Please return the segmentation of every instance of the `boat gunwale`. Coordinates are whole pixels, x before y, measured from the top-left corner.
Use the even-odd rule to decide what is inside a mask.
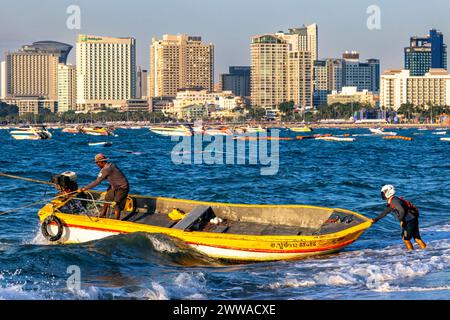
[[[291,241],[295,240],[299,241],[330,240],[341,238],[353,233],[363,232],[372,225],[371,220],[358,213],[346,209],[336,208],[330,208],[306,205],[271,205],[231,204],[212,202],[204,202],[193,200],[133,195],[129,196],[157,200],[168,200],[179,201],[188,203],[216,205],[222,205],[226,206],[231,205],[235,207],[262,207],[266,208],[275,207],[298,208],[310,208],[326,210],[332,212],[336,211],[355,215],[363,219],[364,221],[352,227],[336,232],[318,235],[254,235],[218,233],[203,231],[187,231],[152,225],[135,222],[94,217],[69,213],[57,212],[56,216],[61,215],[64,220],[69,219],[82,223],[82,225],[74,225],[71,223],[66,223],[70,226],[77,227],[84,227],[111,232],[124,233],[141,232],[166,234],[177,238],[177,234],[182,239],[184,235],[190,235],[195,237],[204,238],[253,241]],[[67,201],[53,201],[41,208],[38,213],[41,220],[42,221],[56,209],[62,207]],[[112,229],[90,226],[91,223],[101,223],[106,226],[117,227]],[[130,226],[135,226],[137,225],[142,226],[135,231],[128,231],[125,229],[134,229]],[[144,229],[155,229],[155,231],[148,231]],[[93,192],[99,194],[102,192]]]

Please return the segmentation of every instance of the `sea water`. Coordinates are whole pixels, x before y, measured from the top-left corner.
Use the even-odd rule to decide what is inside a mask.
[[[345,130],[323,129],[314,133],[357,134],[355,143],[306,140],[279,141],[279,168],[275,175],[261,175],[260,164],[174,164],[170,156],[176,143],[169,138],[155,135],[147,129],[135,130],[118,129],[113,137],[96,137],[63,133],[53,129],[53,139],[40,141],[14,141],[5,130],[0,131],[0,171],[48,181],[52,174],[75,170],[81,187],[96,178],[98,169],[92,160],[96,153],[103,152],[119,166],[129,179],[132,193],[137,194],[234,203],[281,204],[305,204],[350,209],[372,218],[382,211],[385,205],[380,198],[380,187],[385,184],[394,184],[398,192],[421,209],[420,225],[423,238],[428,245],[426,251],[405,252],[398,223],[391,215],[380,221],[340,253],[297,261],[225,265],[201,255],[180,242],[160,234],[138,234],[121,235],[78,245],[49,245],[40,233],[37,214],[39,205],[0,217],[0,299],[295,299],[448,299],[450,293],[450,145],[428,131],[412,129],[395,130],[398,134],[414,137],[413,141],[385,140],[362,129]],[[48,186],[0,177],[0,212],[54,196],[55,191]],[[79,272],[79,286],[74,288],[68,284],[74,266]],[[106,139],[114,144],[108,148],[88,146],[88,142],[98,142]],[[282,129],[280,137],[293,137],[297,134]],[[106,182],[99,189],[106,189]]]

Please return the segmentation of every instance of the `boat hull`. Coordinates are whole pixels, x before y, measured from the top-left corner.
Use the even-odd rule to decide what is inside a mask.
[[[75,244],[93,241],[121,234],[126,234],[136,232],[142,232],[152,234],[164,234],[178,239],[182,241],[193,249],[211,258],[224,260],[249,262],[256,261],[294,260],[312,256],[322,255],[339,252],[347,246],[357,240],[364,230],[356,230],[347,234],[331,238],[309,237],[291,236],[255,236],[227,235],[203,232],[187,232],[143,225],[127,225],[132,223],[107,219],[89,218],[85,216],[67,217],[71,215],[56,215],[64,222],[64,230],[61,238],[57,243],[62,244]],[[53,234],[57,234],[57,226],[53,224],[48,227]]]

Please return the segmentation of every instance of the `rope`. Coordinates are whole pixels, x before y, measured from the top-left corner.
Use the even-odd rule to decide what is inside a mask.
[[[51,182],[40,180],[28,178],[12,175],[1,172],[0,171],[0,176],[7,177],[9,178],[22,180],[36,183],[50,185],[55,186],[55,184]]]
[[[0,212],[0,216],[19,211],[26,208],[31,207],[44,202],[47,202],[53,199],[44,199],[46,200],[42,200],[29,204],[13,209],[6,211]]]
[[[38,201],[13,209],[5,211],[0,212],[0,216],[15,212],[17,212],[23,209],[34,206],[38,204],[43,203],[50,202],[56,199],[70,195],[79,192],[77,191],[73,191],[75,192],[67,193],[61,195],[46,199],[42,199]]]

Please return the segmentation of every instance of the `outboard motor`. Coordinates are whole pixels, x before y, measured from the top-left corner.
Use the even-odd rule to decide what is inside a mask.
[[[77,180],[77,176],[75,172],[67,171],[66,172],[52,176],[52,182],[59,191],[68,193],[76,191],[78,188]]]

